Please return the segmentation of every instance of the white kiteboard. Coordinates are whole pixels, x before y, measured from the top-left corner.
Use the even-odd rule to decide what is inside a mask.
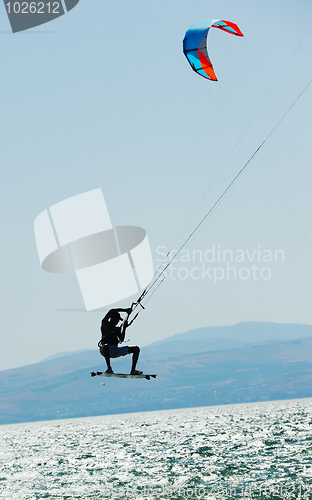
[[[118,373],[110,373],[100,372],[96,371],[98,372],[92,372],[90,373],[91,377],[98,376],[110,377],[115,378],[144,378],[148,380],[152,377],[152,378],[156,378],[157,375],[155,374],[146,374],[144,373],[135,375]]]

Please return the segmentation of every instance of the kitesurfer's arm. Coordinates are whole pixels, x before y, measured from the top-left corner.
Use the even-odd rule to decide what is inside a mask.
[[[118,312],[123,312],[127,313],[128,317],[132,311],[132,308],[118,308],[113,310],[117,312],[120,313]]]
[[[120,343],[122,343],[124,341],[126,330],[129,325],[128,320],[128,318],[123,322],[123,323],[120,329],[120,333],[118,335],[119,340],[120,338]],[[130,312],[128,313],[128,317],[129,315],[131,311],[131,309]]]
[[[125,337],[126,326],[124,324],[121,328],[120,333],[118,335],[119,343],[122,343],[124,341]]]

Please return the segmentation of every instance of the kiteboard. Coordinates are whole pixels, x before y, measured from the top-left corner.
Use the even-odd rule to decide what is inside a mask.
[[[98,372],[92,372],[90,373],[91,377],[98,376],[110,377],[114,378],[144,378],[148,380],[152,377],[152,378],[156,378],[157,375],[155,374],[147,374],[143,373],[135,375],[118,373],[110,373],[102,372],[96,371]]]

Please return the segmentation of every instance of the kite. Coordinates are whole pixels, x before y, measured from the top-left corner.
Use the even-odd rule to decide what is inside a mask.
[[[207,46],[207,39],[209,31],[211,27],[217,28],[231,34],[239,36],[243,36],[243,34],[237,25],[231,22],[223,20],[205,20],[193,24],[186,33],[183,42],[183,51],[191,66],[194,71],[205,78],[214,81],[218,81],[211,62],[208,55]]]

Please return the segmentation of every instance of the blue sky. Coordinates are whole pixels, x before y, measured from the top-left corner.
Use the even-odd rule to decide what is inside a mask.
[[[160,254],[182,243],[259,145],[269,134],[311,79],[311,4],[307,1],[217,1],[129,1],[110,2],[81,0],[72,11],[50,23],[26,32],[11,34],[4,7],[0,4],[1,83],[1,136],[2,270],[1,289],[3,336],[4,341],[0,356],[0,370],[38,361],[57,352],[96,347],[99,336],[99,323],[105,311],[83,312],[83,302],[74,276],[50,274],[40,268],[32,227],[35,217],[46,208],[68,197],[96,188],[102,189],[114,225],[139,225],[147,230],[156,265]],[[213,325],[228,325],[243,321],[265,321],[312,324],[311,167],[311,84],[267,141],[228,195],[190,243],[172,271],[129,331],[130,343],[143,345],[192,328]],[[244,39],[215,30],[209,34],[209,53],[219,82],[207,82],[192,71],[182,52],[182,42],[186,29],[199,20],[221,18],[237,23],[244,34]]]

